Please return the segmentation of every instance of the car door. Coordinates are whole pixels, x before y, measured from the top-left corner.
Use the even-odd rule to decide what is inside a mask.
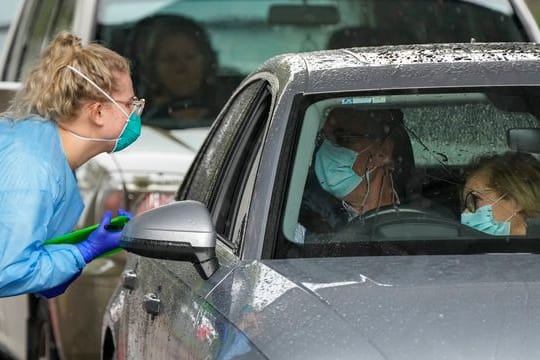
[[[245,85],[229,102],[218,118],[216,125],[191,169],[184,192],[179,195],[185,198],[203,200],[208,204],[215,223],[218,235],[217,254],[221,268],[207,280],[202,279],[192,264],[185,262],[156,260],[140,257],[129,260],[127,270],[134,273],[140,285],[128,294],[126,299],[127,309],[117,344],[126,344],[127,348],[117,350],[128,358],[145,358],[151,354],[160,358],[174,357],[199,359],[214,358],[228,350],[223,346],[233,346],[234,340],[242,339],[248,352],[256,353],[247,340],[218,309],[240,306],[241,299],[235,298],[233,288],[238,281],[227,280],[234,269],[240,265],[242,221],[242,214],[247,214],[250,201],[239,196],[252,186],[258,168],[264,133],[271,109],[271,94],[267,82],[260,80]],[[231,288],[230,298],[211,296],[216,286],[224,283]],[[226,150],[217,152],[218,147]],[[225,335],[229,341],[223,341]]]

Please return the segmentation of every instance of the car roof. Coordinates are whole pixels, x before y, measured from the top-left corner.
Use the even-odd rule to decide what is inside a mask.
[[[299,92],[313,93],[354,90],[370,90],[400,88],[435,87],[488,86],[535,85],[540,84],[540,72],[538,68],[540,60],[540,45],[531,43],[468,43],[466,44],[440,44],[367,47],[352,48],[280,55],[269,60],[259,67],[259,72],[270,72],[278,75],[288,87],[296,87]]]

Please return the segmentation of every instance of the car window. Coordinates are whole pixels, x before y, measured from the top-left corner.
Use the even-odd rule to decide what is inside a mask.
[[[509,1],[465,0],[434,1],[430,0],[320,0],[305,2],[294,0],[100,0],[98,4],[97,19],[86,19],[93,29],[78,29],[92,34],[95,25],[95,34],[91,41],[98,41],[128,57],[133,65],[133,76],[137,95],[147,100],[143,121],[150,125],[168,129],[176,129],[209,126],[240,81],[267,59],[278,54],[354,46],[443,42],[495,41],[525,41],[529,40]],[[25,22],[18,30],[3,79],[10,81],[20,81],[26,70],[37,57],[40,51],[59,30],[73,29],[76,2],[67,0],[28,1],[24,16]]]
[[[263,130],[270,113],[271,97],[266,87],[260,88],[261,83],[250,85],[258,88],[245,113],[237,122],[239,126],[234,133],[230,133],[227,140],[231,145],[227,152],[225,160],[227,164],[218,180],[219,185],[210,209],[215,218],[216,232],[221,235],[221,238],[231,244],[237,253],[241,250],[241,241],[250,205],[254,179],[258,165],[257,159],[260,154]]]
[[[301,119],[301,127],[289,182],[289,188],[282,219],[281,237],[275,257],[339,256],[460,252],[475,251],[480,243],[486,251],[486,238],[498,240],[501,235],[530,237],[539,236],[531,230],[524,234],[484,233],[485,228],[465,225],[461,212],[469,212],[466,206],[479,199],[467,199],[465,190],[473,173],[470,167],[482,157],[514,156],[515,140],[509,141],[508,129],[523,129],[530,136],[538,133],[538,106],[532,101],[537,89],[505,88],[442,91],[415,91],[410,93],[356,94],[341,96],[314,96]],[[483,197],[487,204],[495,204],[514,192],[509,190],[496,197]],[[507,189],[519,188],[529,173],[524,170]],[[534,153],[528,154],[522,149],[522,156],[536,164],[538,156]],[[496,179],[482,186],[495,187],[504,180]],[[517,210],[500,222],[508,222],[522,210]]]
[[[19,28],[15,36],[15,47],[12,54],[6,74],[6,79],[20,81],[28,69],[38,57],[42,49],[55,34],[62,30],[67,30],[71,29],[75,5],[75,1],[63,0],[49,0],[45,1],[28,2],[24,10],[25,25]]]
[[[221,213],[225,212],[227,215],[224,232],[229,238],[237,250],[237,254],[241,254],[245,231],[253,195],[255,180],[257,175],[262,148],[265,125],[270,113],[271,100],[271,96],[269,92],[263,90],[258,103],[249,119],[245,119],[248,126],[244,131],[237,146],[233,152],[238,158],[235,162],[237,164],[237,169],[229,175],[233,177],[230,181],[231,186],[229,191],[226,190],[221,193],[227,197],[223,203],[227,206],[215,210]],[[237,155],[244,155],[241,157]]]
[[[185,0],[181,1],[151,0],[106,0],[101,2],[98,13],[96,38],[129,58],[133,65],[133,76],[138,96],[147,99],[143,120],[148,124],[168,129],[207,126],[212,122],[226,100],[242,79],[267,59],[278,54],[333,48],[369,45],[439,42],[498,41],[523,41],[527,38],[508,0],[486,1],[375,0],[321,0],[305,2],[289,0]]]
[[[11,23],[13,19],[16,14],[17,9],[19,8],[20,0],[13,0],[3,4],[2,12],[0,12],[0,53],[2,52],[8,31]]]

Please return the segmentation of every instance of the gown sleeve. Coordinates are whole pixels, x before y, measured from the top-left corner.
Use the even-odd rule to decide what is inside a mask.
[[[24,171],[12,166],[6,176],[0,177],[0,297],[39,292],[52,288],[67,281],[84,268],[85,262],[77,248],[72,245],[42,245],[51,231],[49,224],[54,212],[55,204],[53,193],[48,189],[45,171]]]

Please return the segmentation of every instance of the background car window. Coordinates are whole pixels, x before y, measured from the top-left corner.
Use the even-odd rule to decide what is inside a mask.
[[[2,12],[0,12],[0,54],[3,50],[4,42],[5,42],[9,27],[13,19],[20,4],[20,0],[13,0],[2,4],[3,7]]]
[[[9,80],[21,81],[26,71],[38,57],[42,49],[55,34],[62,30],[67,30],[71,29],[75,5],[75,1],[65,0],[48,0],[42,1],[28,2],[25,7],[23,17],[27,23],[25,26],[18,28],[15,41],[16,47],[11,55],[9,66],[5,77]]]
[[[481,237],[483,233],[471,231],[459,223],[462,210],[461,190],[464,183],[464,169],[474,159],[483,155],[504,153],[510,150],[507,138],[507,130],[513,128],[538,128],[537,106],[530,101],[535,90],[507,89],[477,91],[457,91],[438,93],[355,96],[325,99],[309,106],[305,112],[293,165],[282,225],[284,239],[282,248],[277,250],[277,257],[379,255],[385,251],[397,251],[380,248],[385,241],[444,238],[457,239]],[[346,161],[352,148],[356,155],[348,166],[356,171],[349,173],[332,169],[337,158]],[[365,176],[358,181],[351,175],[356,173]],[[363,154],[368,154],[364,163],[360,164]],[[381,227],[377,227],[377,218],[381,219]],[[389,217],[401,212],[397,219]]]
[[[97,39],[130,58],[134,66],[134,79],[138,95],[147,99],[144,120],[147,124],[169,129],[203,126],[209,125],[239,82],[268,58],[283,53],[309,51],[331,48],[372,45],[441,42],[470,42],[473,37],[477,41],[522,41],[527,39],[508,0],[486,1],[371,0],[320,0],[307,2],[275,0],[185,0],[181,1],[149,0],[107,0],[101,2],[98,14]]]

